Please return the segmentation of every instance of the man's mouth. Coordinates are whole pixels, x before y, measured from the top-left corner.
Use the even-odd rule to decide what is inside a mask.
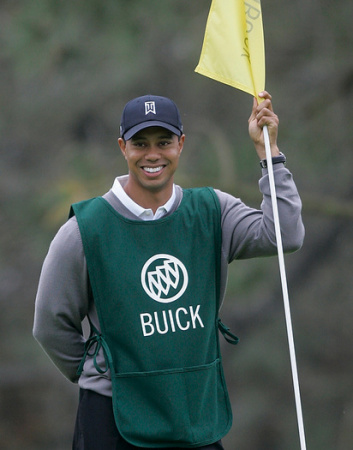
[[[145,171],[149,173],[156,173],[162,170],[164,166],[152,167],[148,167],[144,166],[143,169]]]

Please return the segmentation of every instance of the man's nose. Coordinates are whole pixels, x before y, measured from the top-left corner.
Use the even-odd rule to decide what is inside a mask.
[[[154,145],[151,145],[146,153],[145,158],[149,160],[158,160],[160,157],[160,152],[158,146]]]

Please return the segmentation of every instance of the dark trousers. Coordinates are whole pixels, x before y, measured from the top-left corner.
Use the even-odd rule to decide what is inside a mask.
[[[103,396],[92,391],[81,389],[73,441],[73,450],[144,450],[143,448],[134,446],[125,441],[119,433],[115,424],[112,405],[112,398]],[[199,447],[199,449],[206,450],[224,450],[221,441],[210,445]],[[168,449],[157,449],[160,450],[183,450],[176,448],[170,448]]]

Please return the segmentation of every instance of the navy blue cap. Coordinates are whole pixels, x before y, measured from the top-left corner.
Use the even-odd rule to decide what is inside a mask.
[[[180,117],[179,111],[175,103],[171,100],[165,97],[149,95],[136,98],[128,102],[125,106],[122,115],[120,129],[120,135],[124,140],[128,140],[135,134],[141,130],[150,127],[159,126],[164,128],[179,136],[181,136],[183,132],[183,128]]]

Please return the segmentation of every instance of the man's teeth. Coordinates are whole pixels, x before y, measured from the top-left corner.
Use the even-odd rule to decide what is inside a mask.
[[[149,167],[144,167],[144,170],[150,173],[154,173],[159,171],[162,170],[163,167],[161,166],[157,167],[153,167],[155,168]]]

